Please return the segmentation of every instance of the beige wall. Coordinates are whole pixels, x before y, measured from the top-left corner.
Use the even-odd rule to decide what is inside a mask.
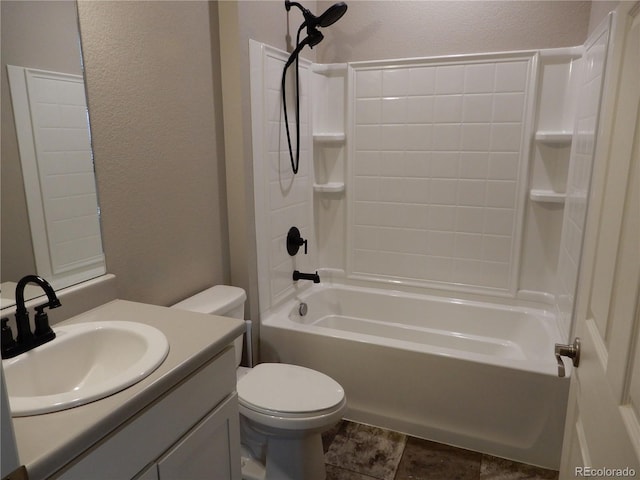
[[[325,63],[407,57],[412,57],[547,48],[580,45],[586,38],[590,7],[590,1],[408,1],[404,0],[384,1],[360,0],[348,2],[349,8],[347,13],[342,19],[327,30],[324,41],[319,47],[319,61]],[[334,2],[322,0],[318,2],[318,10],[323,10]]]
[[[36,273],[21,166],[6,68],[6,64],[81,75],[81,69],[75,1],[59,1],[41,2],[4,0],[0,3],[1,13],[1,73],[1,172],[0,201],[2,225],[0,272],[2,281],[18,281],[23,275]]]
[[[218,58],[217,11],[210,12],[208,2],[80,1],[79,8],[99,196],[102,215],[103,239],[108,271],[117,275],[120,298],[167,305],[216,283],[228,281],[228,253]]]

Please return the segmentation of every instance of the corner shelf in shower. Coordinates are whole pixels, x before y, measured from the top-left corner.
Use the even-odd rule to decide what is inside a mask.
[[[315,183],[314,182],[313,187],[314,191],[320,193],[339,193],[344,192],[345,186],[344,182],[329,182],[321,184]]]
[[[331,144],[340,144],[344,143],[346,139],[346,135],[341,132],[336,132],[334,133],[314,133],[313,138],[314,142],[318,143]]]
[[[573,132],[568,130],[538,130],[535,134],[535,141],[540,144],[552,147],[569,147],[573,139]],[[532,202],[540,203],[561,205],[565,203],[566,194],[547,188],[532,188],[529,192],[529,197]],[[550,155],[551,151],[541,152],[544,155],[543,160],[557,162],[566,167],[569,157],[569,152],[564,149],[557,152],[559,153]]]
[[[534,189],[530,189],[530,200],[534,202],[545,203],[564,204],[566,196],[566,193],[560,193],[550,190]]]
[[[537,142],[549,145],[558,145],[556,146],[568,145],[572,143],[573,136],[573,132],[569,131],[538,131],[535,135],[535,139]]]

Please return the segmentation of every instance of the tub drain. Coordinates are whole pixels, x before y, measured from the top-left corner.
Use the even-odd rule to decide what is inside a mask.
[[[298,311],[300,315],[300,316],[304,316],[307,314],[308,310],[308,305],[305,303],[303,302],[299,304]]]

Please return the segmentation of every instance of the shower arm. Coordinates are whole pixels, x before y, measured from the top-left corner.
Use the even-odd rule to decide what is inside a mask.
[[[285,0],[285,7],[286,11],[290,11],[291,6],[295,6],[300,9],[303,13],[304,14],[310,14],[309,10],[308,10],[299,3],[295,1]]]
[[[299,3],[294,1],[285,0],[285,8],[288,13],[293,5],[294,6],[301,10],[304,18],[304,21],[300,28],[301,29],[309,24],[311,20],[318,19],[311,12]]]
[[[285,0],[285,7],[287,11],[290,11],[291,6],[295,6],[301,10],[304,17],[303,27],[305,24],[309,30],[318,27],[327,27],[331,25],[341,18],[345,13],[347,9],[347,5],[343,2],[339,2],[334,4],[318,16],[315,15],[305,8],[300,3],[293,1]]]

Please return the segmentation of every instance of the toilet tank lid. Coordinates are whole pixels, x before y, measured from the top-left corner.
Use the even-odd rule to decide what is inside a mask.
[[[216,285],[184,300],[172,306],[175,308],[200,313],[215,314],[222,315],[238,307],[244,303],[246,299],[246,292],[242,288],[225,285]]]

